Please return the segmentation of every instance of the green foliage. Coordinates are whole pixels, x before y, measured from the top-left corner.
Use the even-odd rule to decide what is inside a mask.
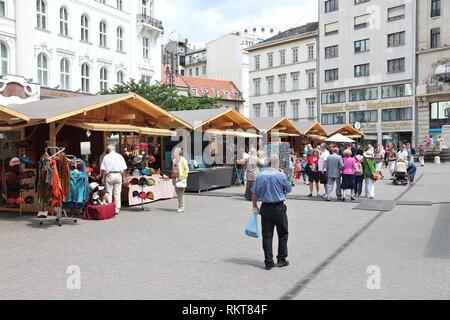
[[[113,89],[101,91],[103,95],[110,94],[135,93],[148,100],[158,106],[168,111],[191,110],[213,108],[219,100],[218,98],[211,98],[207,96],[199,97],[185,96],[179,94],[176,88],[172,88],[170,85],[162,83],[151,85],[147,82],[143,80],[136,82],[132,78],[129,82],[122,84],[116,84]]]

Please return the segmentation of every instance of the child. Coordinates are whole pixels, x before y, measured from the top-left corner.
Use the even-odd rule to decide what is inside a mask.
[[[307,155],[305,154],[303,154],[301,160],[300,159],[301,165],[302,171],[301,171],[303,179],[303,183],[306,184],[308,183],[308,176],[306,171],[307,163]]]
[[[295,179],[298,183],[301,178],[302,176],[302,167],[301,160],[299,159],[297,159],[295,165]]]

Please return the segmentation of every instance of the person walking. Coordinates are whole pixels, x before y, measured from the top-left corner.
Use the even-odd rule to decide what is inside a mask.
[[[408,164],[407,173],[409,178],[409,182],[412,186],[414,184],[417,171],[417,168],[414,162],[413,158],[408,158],[408,161],[407,166]]]
[[[422,168],[423,167],[425,166],[425,161],[426,151],[423,145],[421,144],[420,144],[418,149],[419,155],[419,162]]]
[[[374,199],[375,195],[375,185],[376,179],[373,178],[375,178],[376,170],[376,163],[374,159],[374,155],[372,150],[368,150],[364,155],[363,168],[364,172],[365,186],[365,197],[367,198]]]
[[[309,184],[309,182],[307,172],[308,161],[307,160],[307,155],[305,154],[303,154],[300,161],[301,163],[301,174],[303,179],[303,183],[305,184]]]
[[[185,201],[184,197],[185,191],[187,187],[187,181],[189,173],[189,168],[187,160],[182,156],[182,149],[178,147],[173,150],[173,156],[172,179],[176,191],[178,202],[178,207],[177,212],[181,213],[185,212]]]
[[[254,212],[259,212],[261,216],[262,233],[263,241],[263,248],[265,256],[265,266],[266,270],[271,270],[275,265],[273,257],[273,241],[274,229],[276,226],[278,237],[278,244],[277,267],[285,267],[289,265],[288,256],[288,225],[287,208],[284,203],[286,199],[286,195],[292,191],[292,186],[285,174],[279,171],[279,156],[273,152],[270,157],[270,168],[260,173],[257,177],[252,189],[253,195],[253,208]],[[261,209],[258,208],[258,201],[262,202]]]
[[[257,176],[260,172],[259,163],[259,159],[257,154],[257,150],[255,148],[251,148],[249,153],[249,157],[247,161],[246,170],[246,185],[245,198],[249,201],[253,200],[252,199],[252,188]]]
[[[339,148],[335,147],[332,151],[332,153],[325,162],[325,166],[326,168],[328,181],[327,186],[327,201],[331,201],[331,194],[333,190],[334,184],[336,184],[336,195],[338,200],[342,198],[341,189],[341,176],[342,170],[344,166],[343,160],[339,153],[340,153]]]
[[[361,197],[362,191],[363,190],[364,174],[363,164],[364,158],[363,154],[364,152],[362,150],[358,149],[357,154],[354,159],[355,159],[354,180],[354,197]]]
[[[327,144],[323,143],[321,146],[321,152],[319,160],[319,164],[318,166],[320,174],[320,183],[323,184],[325,192],[323,196],[326,197],[328,192],[327,189],[328,180],[327,177],[327,169],[325,163],[328,158],[330,155],[329,148]]]
[[[385,151],[382,145],[380,143],[375,150],[375,154],[376,168],[377,171],[380,175],[383,180],[383,178],[382,170],[384,158],[385,154]]]
[[[353,196],[352,192],[355,186],[354,182],[355,180],[354,172],[355,174],[356,160],[352,156],[352,152],[350,148],[344,151],[343,168],[343,172],[341,188],[343,191],[342,197],[342,201],[346,201],[347,192],[349,192],[349,196],[352,201],[356,200]]]
[[[318,149],[317,149],[313,151],[312,155],[308,157],[308,173],[309,185],[310,193],[308,197],[312,197],[313,195],[314,184],[316,185],[316,189],[317,197],[319,197],[320,183],[319,185],[320,179],[320,173],[318,168],[320,157],[319,153],[320,153]]]
[[[123,156],[115,151],[115,145],[109,145],[106,150],[106,154],[103,158],[102,163],[100,168],[101,172],[101,181],[104,186],[105,184],[106,192],[112,195],[116,208],[116,214],[119,214],[121,207],[121,195],[124,171],[127,169],[127,165]]]

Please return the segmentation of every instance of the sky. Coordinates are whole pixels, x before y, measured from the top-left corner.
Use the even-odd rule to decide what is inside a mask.
[[[163,39],[163,43],[167,42],[170,36],[172,39],[185,38],[198,47],[203,46],[208,42],[228,33],[253,25],[266,25],[284,30],[318,20],[317,0],[155,0],[156,18],[163,21],[165,32]]]

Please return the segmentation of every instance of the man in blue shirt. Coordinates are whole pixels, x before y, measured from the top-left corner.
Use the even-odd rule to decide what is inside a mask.
[[[288,254],[288,249],[287,245],[288,239],[288,225],[287,208],[284,202],[286,199],[286,195],[292,191],[292,186],[285,174],[279,171],[279,156],[273,153],[270,158],[270,168],[258,175],[256,180],[252,189],[253,195],[253,207],[255,212],[259,212],[262,217],[261,221],[262,226],[263,246],[265,257],[265,265],[267,270],[271,270],[275,266],[273,258],[273,241],[274,227],[276,227],[279,240],[277,263],[277,267],[284,267],[290,265],[287,260]],[[258,201],[262,202],[261,209],[258,209]]]

